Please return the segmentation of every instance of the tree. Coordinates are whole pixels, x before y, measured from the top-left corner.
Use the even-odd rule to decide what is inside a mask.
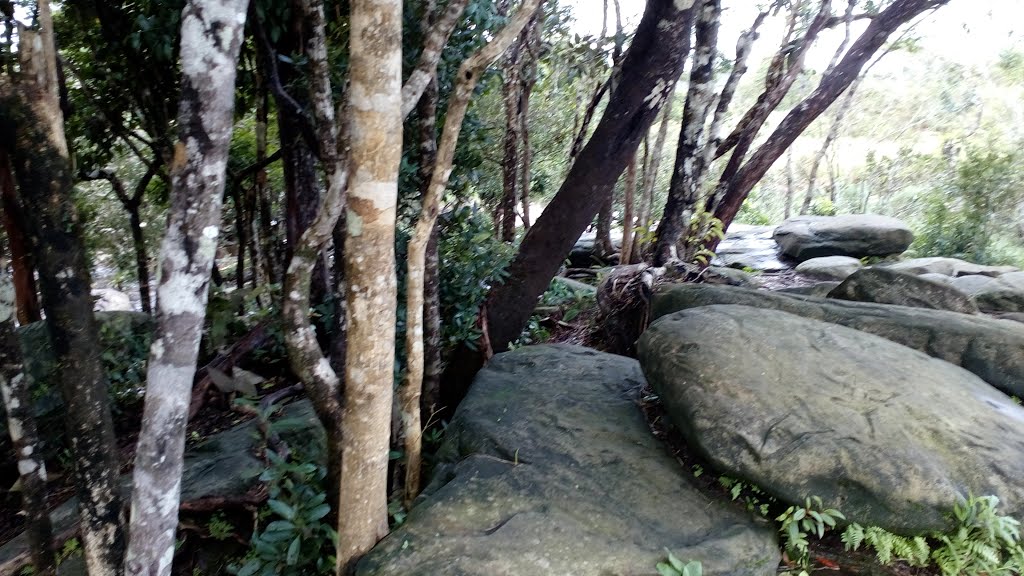
[[[19,29],[20,68],[16,74],[0,79],[0,147],[8,149],[25,212],[32,214],[28,230],[38,270],[49,335],[58,359],[60,385],[66,409],[66,430],[71,442],[82,520],[82,537],[87,567],[92,576],[121,574],[124,548],[123,515],[118,483],[117,453],[108,397],[106,374],[101,364],[97,330],[92,311],[89,270],[81,237],[81,226],[72,197],[72,170],[64,128],[64,116],[61,108],[53,23],[48,0],[38,1],[38,30]]]
[[[168,224],[161,251],[156,327],[150,351],[142,428],[137,446],[133,480],[131,534],[126,559],[127,574],[170,575],[174,549],[188,409],[205,315],[209,284],[219,232],[220,213],[233,120],[235,78],[248,0],[189,0],[182,14],[181,53],[182,78],[179,111],[180,138],[171,165],[172,198]]]
[[[682,70],[683,62],[688,51],[692,3],[668,0],[650,0],[623,62],[621,78],[592,137],[576,159],[563,184],[546,209],[531,226],[508,270],[508,280],[493,287],[481,312],[482,320],[492,351],[503,351],[518,337],[532,312],[540,295],[545,291],[567,253],[610,194],[614,185],[665,103]],[[484,359],[476,352],[464,348],[448,364],[445,405],[455,407]]]

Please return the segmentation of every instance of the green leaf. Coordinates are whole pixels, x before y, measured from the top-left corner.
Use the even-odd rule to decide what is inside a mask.
[[[326,516],[330,512],[330,508],[329,504],[322,504],[312,509],[306,516],[307,521],[312,522],[319,520]]]
[[[685,564],[670,552],[669,551],[668,556],[669,562],[676,571],[681,573],[685,568]]]
[[[293,567],[297,562],[300,549],[301,540],[301,536],[296,536],[289,546],[286,556],[286,564]]]
[[[661,562],[656,565],[656,568],[660,576],[680,576],[678,572],[673,568],[669,565],[663,562]]]
[[[295,512],[293,508],[287,504],[279,500],[272,499],[268,501],[268,505],[271,509],[273,511],[287,520],[294,520]]]
[[[263,565],[261,561],[257,559],[252,559],[245,564],[239,571],[236,576],[251,576],[257,572]]]

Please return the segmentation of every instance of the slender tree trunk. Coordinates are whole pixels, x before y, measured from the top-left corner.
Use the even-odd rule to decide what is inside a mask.
[[[785,117],[777,128],[743,166],[719,184],[722,199],[714,213],[728,228],[750,191],[772,165],[807,127],[858,78],[865,64],[884,44],[890,35],[901,26],[926,11],[934,9],[946,4],[949,0],[895,0],[872,19],[865,30],[831,72],[824,74],[817,88]],[[717,247],[718,239],[707,242],[705,247],[713,251]]]
[[[35,270],[25,224],[26,220],[18,200],[9,155],[6,149],[0,146],[0,198],[2,198],[3,226],[7,236],[10,253],[16,299],[17,319],[20,326],[42,320],[35,278]]]
[[[393,386],[396,304],[396,287],[394,242],[397,195],[397,180],[402,148],[402,89],[401,72],[402,2],[398,0],[352,0],[350,13],[351,163],[353,169],[348,212],[345,258],[349,331],[345,378],[346,399],[342,421],[344,449],[342,459],[338,563],[340,575],[387,533],[387,473]]]
[[[820,148],[812,159],[808,180],[807,189],[801,207],[800,214],[807,214],[812,204],[817,182],[817,176],[819,168],[827,153],[829,148],[839,136],[840,129],[845,116],[852,104],[857,89],[863,77],[863,74],[848,89],[840,102],[829,130]],[[834,202],[834,193],[829,197]]]
[[[672,86],[679,78],[689,46],[688,42],[692,12],[689,4],[668,0],[649,0],[643,17],[624,59],[622,79],[612,96],[594,135],[574,163],[566,180],[547,208],[533,224],[508,270],[509,276],[505,283],[493,287],[483,308],[492,349],[497,352],[506,350],[509,343],[518,338],[537,302],[573,245],[610,194],[614,185],[665,103]],[[464,349],[447,364],[452,369],[446,373],[445,406],[456,407],[484,359],[479,353]]]
[[[13,279],[0,264],[0,394],[6,410],[9,432],[17,459],[21,486],[22,508],[25,515],[26,531],[31,549],[34,574],[38,576],[56,576],[56,563],[53,551],[52,529],[48,511],[46,485],[47,477],[40,439],[32,410],[33,402],[29,380],[23,374],[20,345],[16,336],[14,324],[16,306]]]
[[[638,219],[637,228],[633,238],[633,246],[634,260],[646,252],[647,246],[644,241],[649,234],[653,225],[652,216],[654,193],[664,147],[667,137],[675,93],[674,88],[669,95],[662,114],[662,119],[655,139],[654,146],[648,152],[641,190],[641,199],[638,211]]]
[[[6,133],[2,139],[13,143],[12,163],[26,213],[34,216],[29,220],[30,244],[35,248],[48,329],[58,361],[60,382],[66,409],[65,423],[75,461],[76,484],[79,492],[83,542],[86,563],[91,576],[120,575],[124,550],[123,513],[118,484],[117,452],[110,411],[106,375],[101,363],[97,328],[93,317],[88,266],[81,238],[81,229],[72,196],[72,174],[60,105],[50,3],[38,1],[39,33],[25,29],[19,30],[21,65],[16,94],[8,87],[9,98],[4,98],[5,87],[0,80],[0,127]]]
[[[171,168],[171,210],[162,247],[156,325],[148,363],[147,386],[142,425],[135,456],[129,545],[125,565],[129,575],[164,576],[170,575],[177,529],[186,424],[217,242],[233,118],[236,72],[249,0],[189,0],[182,13],[180,54],[182,73],[178,124],[181,128]]]
[[[784,219],[789,219],[790,216],[795,187],[795,181],[792,154],[792,148],[787,150],[786,157],[785,173],[786,179],[786,188],[784,202]]]
[[[129,211],[129,224],[131,232],[136,260],[136,272],[138,281],[142,311],[146,313],[152,313],[152,301],[150,291],[149,260],[138,206],[133,206]]]
[[[462,123],[476,84],[488,65],[496,59],[513,43],[530,19],[540,0],[525,0],[520,8],[503,29],[486,45],[463,62],[457,74],[458,79],[449,103],[428,190],[423,199],[422,208],[407,249],[406,304],[406,340],[407,374],[399,393],[401,418],[404,431],[406,458],[405,500],[407,504],[419,493],[421,460],[421,436],[420,401],[423,382],[423,320],[425,253],[436,224],[442,198],[447,185]]]
[[[624,196],[623,203],[624,207],[623,224],[623,236],[620,259],[620,264],[627,264],[631,262],[632,258],[634,223],[634,199],[636,194],[637,162],[635,154],[627,165],[624,186]]]
[[[540,28],[542,27],[543,15],[539,9],[523,34],[525,35],[523,63],[520,78],[522,84],[521,91],[519,116],[521,149],[521,178],[519,183],[522,212],[523,230],[527,232],[531,225],[530,206],[530,197],[532,157],[530,134],[529,104],[537,78],[537,63],[539,59],[540,43]]]
[[[665,207],[658,229],[654,258],[654,265],[663,265],[670,260],[679,256],[676,251],[678,245],[688,232],[692,215],[699,198],[705,167],[701,161],[702,156],[699,152],[705,144],[705,125],[714,101],[714,95],[712,91],[721,7],[719,0],[702,0],[697,6],[697,14],[695,23],[696,39],[692,66],[673,172]]]
[[[512,48],[506,59],[502,88],[505,119],[504,152],[502,164],[503,184],[503,191],[500,203],[501,224],[501,239],[505,242],[512,242],[515,238],[516,213],[515,208],[519,194],[520,173],[521,113],[522,92],[521,73],[521,44],[517,42]]]
[[[607,196],[600,207],[597,215],[596,226],[595,251],[600,258],[605,258],[614,253],[614,245],[611,237],[612,221],[612,216],[614,205],[614,188],[612,193]]]

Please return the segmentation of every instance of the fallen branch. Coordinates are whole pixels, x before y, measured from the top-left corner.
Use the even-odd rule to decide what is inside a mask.
[[[213,382],[210,373],[211,368],[227,373],[246,355],[262,346],[270,337],[267,323],[260,323],[229,348],[227,352],[220,354],[196,373],[189,410],[189,420],[193,418],[203,406],[209,390]]]

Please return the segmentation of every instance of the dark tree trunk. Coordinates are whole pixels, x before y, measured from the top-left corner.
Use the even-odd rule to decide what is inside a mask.
[[[510,49],[505,61],[502,89],[505,118],[504,151],[502,164],[503,184],[502,198],[500,202],[501,238],[503,242],[512,242],[515,238],[516,213],[515,208],[519,194],[520,172],[520,162],[522,87],[521,79],[522,55],[522,43],[518,40]]]
[[[424,275],[423,341],[424,367],[421,400],[421,422],[426,424],[439,406],[440,401],[441,353],[441,332],[439,260],[438,245],[440,224],[436,224],[426,248]],[[422,196],[426,197],[437,155],[437,137],[436,122],[438,98],[438,85],[435,77],[427,86],[418,104],[420,147],[420,170]]]
[[[750,191],[771,166],[809,125],[857,79],[866,63],[884,44],[890,35],[901,26],[926,11],[946,4],[949,0],[896,0],[870,21],[865,30],[834,69],[824,75],[815,91],[794,108],[744,166],[735,172],[733,177],[720,184],[723,192],[721,202],[715,211],[715,216],[721,220],[726,228],[732,222]],[[717,247],[718,239],[714,239],[705,246],[712,251]]]
[[[665,102],[672,85],[678,80],[689,45],[691,8],[678,8],[680,3],[669,0],[650,0],[640,25],[625,57],[621,81],[613,93],[603,117],[586,147],[580,153],[561,188],[524,238],[519,251],[509,268],[509,276],[506,282],[493,288],[484,307],[490,344],[495,352],[504,351],[520,334],[536,304],[566,255],[610,194],[614,185]],[[467,390],[472,377],[482,364],[483,358],[477,353],[465,350],[450,361],[444,390],[446,407],[454,408]]]
[[[110,410],[106,374],[101,363],[98,332],[93,315],[88,264],[81,238],[81,227],[72,196],[72,173],[59,102],[48,3],[39,3],[47,8],[43,23],[43,41],[33,45],[36,34],[27,30],[21,31],[22,81],[17,84],[17,93],[6,99],[0,82],[0,142],[11,147],[14,172],[26,213],[33,216],[29,221],[30,244],[35,248],[47,325],[58,363],[58,375],[66,408],[65,423],[75,461],[76,485],[79,493],[86,561],[92,574],[120,574],[125,546],[124,517],[118,481],[117,451]]]
[[[0,264],[0,349],[0,396],[6,409],[8,429],[18,462],[19,477],[21,484],[22,509],[25,515],[26,531],[30,546],[35,576],[56,576],[56,563],[53,548],[52,529],[47,502],[45,462],[42,457],[42,449],[32,408],[34,404],[30,387],[31,381],[22,374],[22,356],[14,325],[15,310],[14,285],[11,277]]]
[[[596,221],[595,252],[603,259],[614,253],[614,247],[611,236],[612,222],[612,214],[614,206],[614,194],[612,193],[607,196],[605,200],[599,208]]]
[[[129,211],[129,221],[136,261],[136,270],[139,288],[142,311],[146,313],[152,313],[152,303],[150,289],[149,263],[145,240],[138,206],[134,206]]]
[[[4,147],[0,145],[0,194],[2,194],[3,226],[7,236],[13,274],[18,324],[23,325],[42,320],[35,277],[35,268],[25,226],[26,220],[18,199],[8,153]]]

